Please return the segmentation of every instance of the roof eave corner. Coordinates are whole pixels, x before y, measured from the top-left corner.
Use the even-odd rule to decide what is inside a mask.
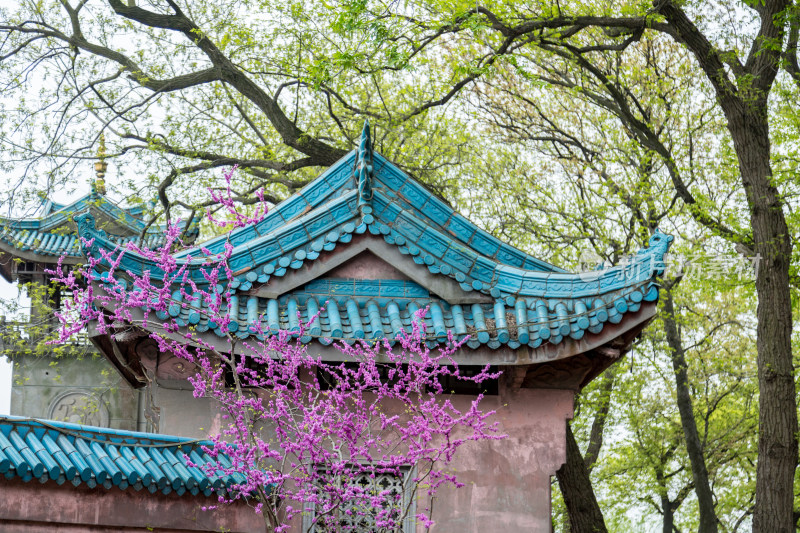
[[[80,248],[86,258],[95,256],[100,247],[96,241],[98,237],[105,240],[106,236],[106,231],[96,228],[96,220],[93,214],[88,210],[84,212],[73,216],[73,220],[77,227],[77,232],[80,243]]]

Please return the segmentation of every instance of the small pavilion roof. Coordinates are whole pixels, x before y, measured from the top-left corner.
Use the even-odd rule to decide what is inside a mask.
[[[211,442],[178,437],[86,426],[62,422],[32,419],[12,416],[0,416],[0,473],[7,479],[19,478],[25,482],[36,479],[41,482],[54,481],[60,485],[68,481],[75,486],[84,484],[92,488],[97,487],[141,490],[145,489],[151,493],[202,494],[209,496],[245,481],[241,474],[225,475],[218,469],[219,475],[209,475],[203,470],[188,464],[184,456],[188,455],[194,464],[210,465],[216,469],[231,468],[230,458],[221,453],[214,459],[202,450],[202,446],[214,447]]]
[[[177,254],[179,262],[188,263],[188,275],[202,287],[209,257],[221,252],[227,241],[234,247],[228,263],[234,276],[213,289],[230,295],[231,331],[240,338],[258,337],[261,332],[298,331],[298,315],[306,322],[324,307],[317,321],[311,324],[303,341],[329,344],[336,340],[393,338],[403,330],[408,331],[415,309],[428,306],[427,329],[431,344],[445,340],[448,329],[460,336],[470,335],[468,347],[546,348],[564,355],[580,353],[609,339],[598,337],[609,324],[618,325],[631,315],[637,323],[650,319],[654,309],[645,317],[636,314],[641,307],[658,299],[657,277],[664,271],[663,259],[672,237],[656,231],[647,247],[621,265],[587,273],[571,274],[496,239],[445,204],[430,191],[377,153],[373,153],[367,124],[359,146],[300,191],[277,206],[261,221]],[[225,334],[208,316],[205,302],[184,297],[176,289],[169,311],[160,314],[159,319],[175,318],[179,325],[221,338]],[[402,274],[391,279],[343,279],[335,275],[336,268],[368,252]],[[99,258],[99,247],[112,251],[116,246],[95,229],[91,213],[77,218],[81,236],[96,239],[84,252]],[[149,269],[152,280],[163,275],[152,261],[127,250],[118,269],[137,275]],[[587,335],[598,340],[566,349],[558,345],[583,340]]]
[[[44,200],[40,217],[19,219],[0,217],[0,249],[8,254],[21,256],[30,260],[38,259],[47,262],[53,262],[63,255],[73,259],[82,258],[78,237],[71,219],[78,213],[91,212],[106,233],[108,240],[123,245],[130,241],[137,241],[144,230],[143,245],[148,248],[157,248],[164,243],[165,226],[154,225],[147,229],[143,216],[144,209],[140,206],[122,207],[97,192],[92,192],[68,204],[61,204],[48,199]],[[195,223],[188,232],[191,238],[197,236],[197,227]]]

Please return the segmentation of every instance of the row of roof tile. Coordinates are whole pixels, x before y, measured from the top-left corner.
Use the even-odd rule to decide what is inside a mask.
[[[286,331],[299,336],[302,324],[306,325],[302,342],[314,339],[326,345],[341,339],[351,343],[359,339],[393,339],[410,331],[417,312],[426,307],[425,330],[431,346],[446,339],[448,330],[461,339],[468,335],[467,345],[473,348],[484,345],[494,349],[506,345],[514,349],[522,345],[537,348],[544,343],[557,344],[568,338],[579,340],[587,333],[600,334],[606,323],[618,324],[626,313],[636,313],[643,302],[654,302],[658,296],[658,286],[648,279],[621,289],[594,296],[574,298],[499,298],[491,302],[460,305],[447,303],[412,281],[319,279],[276,299],[233,293],[224,294],[225,288],[221,285],[216,288],[225,303],[221,312],[233,318],[227,329],[239,338],[258,338]],[[208,308],[212,294],[203,299],[200,293],[190,295],[175,289],[165,310],[157,313],[159,320],[174,319],[180,327],[192,326],[200,334],[209,331],[221,337],[226,334]],[[101,276],[108,284],[113,283],[108,276]]]
[[[202,446],[213,447],[211,442],[159,435],[8,416],[0,416],[0,471],[7,479],[18,478],[26,482],[35,479],[41,482],[53,481],[59,484],[70,482],[76,486],[84,484],[90,487],[145,489],[151,493],[202,494],[206,496],[226,491],[231,485],[242,483],[246,480],[241,474],[224,475],[222,469],[231,467],[230,459],[222,453],[213,458],[203,451]],[[219,475],[210,475],[204,470],[188,464],[187,455],[193,464],[209,466]]]

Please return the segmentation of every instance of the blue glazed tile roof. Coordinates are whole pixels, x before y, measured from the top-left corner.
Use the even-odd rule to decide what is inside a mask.
[[[643,302],[656,301],[659,288],[652,282],[646,281],[613,291],[584,297],[504,298],[489,303],[451,304],[435,296],[414,282],[394,280],[347,280],[322,278],[276,299],[247,295],[234,296],[228,303],[233,321],[228,327],[239,338],[258,337],[283,330],[299,333],[299,321],[308,322],[321,310],[320,316],[308,326],[302,341],[307,342],[314,340],[327,344],[340,340],[395,338],[404,331],[410,333],[412,318],[417,310],[427,307],[426,330],[430,345],[447,340],[447,330],[452,330],[459,339],[469,334],[468,347],[475,348],[484,345],[495,349],[505,344],[513,349],[525,344],[535,349],[545,343],[557,344],[567,338],[580,339],[587,333],[600,333],[606,324],[619,324],[625,313],[638,312]],[[204,306],[188,302],[176,292],[169,310],[158,313],[158,319],[174,318],[180,326],[192,326],[200,333],[211,331],[220,336],[224,335],[217,324],[209,320]]]
[[[567,338],[580,339],[587,333],[599,333],[607,323],[619,323],[625,315],[658,298],[657,277],[664,271],[663,259],[673,238],[657,231],[651,238],[648,246],[622,265],[589,273],[570,274],[499,241],[457,213],[377,153],[363,154],[363,145],[340,160],[300,192],[278,205],[260,222],[203,244],[211,254],[220,253],[228,239],[234,248],[228,263],[235,277],[214,288],[220,293],[230,292],[231,330],[243,339],[257,334],[258,326],[266,333],[297,329],[297,312],[305,322],[324,307],[318,324],[312,324],[305,341],[316,339],[326,344],[339,338],[349,341],[359,338],[392,338],[403,329],[408,330],[415,308],[430,307],[426,320],[431,343],[436,343],[449,328],[459,335],[470,334],[469,346],[539,346],[545,342],[557,344]],[[313,263],[322,253],[346,248],[354,238],[380,239],[434,276],[441,276],[481,301],[468,305],[445,301],[416,283],[387,280],[317,280],[300,287],[290,287],[276,299],[257,296],[258,288],[279,285],[284,277]],[[170,310],[158,316],[165,321],[170,314],[180,325],[224,335],[217,324],[208,320],[204,301],[185,301],[176,289]],[[187,273],[198,286],[206,283],[202,273],[208,265],[199,246],[177,254],[179,262],[189,262]],[[77,218],[80,235],[97,238],[84,252],[98,258],[100,246],[110,251],[115,247],[96,231],[91,213]],[[149,269],[152,279],[163,275],[150,260],[126,251],[119,268],[137,275]]]
[[[54,481],[60,485],[69,482],[76,486],[84,484],[92,488],[101,486],[109,490],[113,485],[121,489],[147,490],[151,493],[203,495],[207,496],[224,491],[228,486],[245,481],[241,474],[209,476],[199,469],[188,465],[184,455],[189,455],[193,463],[230,468],[230,460],[222,453],[214,460],[201,449],[202,445],[212,446],[210,442],[169,436],[109,429],[52,421],[39,420],[10,416],[0,416],[0,473],[8,479],[18,478],[26,482],[35,479],[41,482]]]
[[[14,249],[25,252],[30,252],[43,256],[61,256],[82,257],[78,235],[67,225],[75,214],[94,209],[125,228],[125,235],[106,235],[109,242],[123,245],[130,241],[138,242],[140,233],[145,229],[145,223],[142,217],[143,209],[139,207],[123,208],[103,196],[93,193],[83,197],[68,205],[58,204],[49,200],[44,203],[42,216],[38,218],[22,219],[0,218],[0,239]],[[164,243],[165,226],[154,226],[147,229],[143,244],[147,248],[156,249]],[[193,237],[197,231],[195,224],[190,233]]]

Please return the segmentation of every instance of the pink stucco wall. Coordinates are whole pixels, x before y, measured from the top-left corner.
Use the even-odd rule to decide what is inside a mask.
[[[53,482],[40,483],[36,481],[25,483],[17,479],[3,480],[0,484],[0,533],[47,533],[152,532],[187,533],[228,531],[232,533],[263,533],[265,529],[263,519],[244,503],[221,507],[212,511],[203,511],[200,507],[216,504],[215,498],[156,494],[142,491],[96,488],[92,489],[84,485],[76,487],[68,482],[60,486]]]
[[[432,509],[431,517],[436,523],[430,530],[417,524],[417,533],[551,533],[551,478],[566,460],[566,421],[573,416],[574,391],[558,389],[508,389],[502,379],[500,395],[485,397],[481,405],[484,410],[495,410],[494,420],[499,422],[500,432],[507,434],[503,440],[465,443],[458,451],[447,469],[447,473],[454,473],[464,486],[440,488],[432,500],[424,491],[418,494],[415,510]],[[466,410],[475,396],[453,395],[448,397],[459,410]],[[303,533],[299,516],[292,525],[291,533]]]
[[[572,417],[575,391],[566,389],[523,389],[503,377],[500,381],[500,395],[484,397],[481,409],[497,411],[493,418],[499,423],[500,432],[508,435],[504,440],[467,443],[461,448],[448,468],[466,486],[459,488],[441,488],[433,499],[423,492],[418,495],[417,510],[432,509],[432,518],[436,523],[431,533],[509,533],[514,532],[549,533],[551,529],[550,493],[551,477],[564,462],[566,453],[566,420]],[[219,411],[211,400],[193,400],[191,392],[175,385],[156,388],[155,400],[161,411],[160,431],[184,436],[205,437],[219,432],[221,423]],[[325,273],[326,277],[374,279],[409,279],[391,265],[370,253],[365,253]],[[487,349],[470,352],[473,364],[511,360],[504,358],[508,353]],[[458,409],[466,410],[475,397],[454,395],[448,398]],[[302,520],[298,517],[293,525],[292,533],[300,533]],[[549,382],[542,386],[559,386]]]
[[[569,390],[545,389],[519,389],[512,391],[501,389],[501,395],[484,397],[483,409],[496,409],[495,416],[507,438],[502,440],[467,443],[459,451],[451,464],[451,469],[465,486],[440,490],[434,497],[432,517],[437,524],[430,530],[435,533],[453,533],[516,532],[545,533],[551,531],[550,486],[551,477],[564,462],[566,454],[566,420],[572,416],[574,392]],[[452,402],[463,410],[472,398],[465,396],[455,396]],[[421,495],[417,506],[428,507],[431,503],[425,495]]]
[[[431,508],[436,525],[430,531],[434,533],[460,533],[509,532],[549,533],[551,529],[551,513],[550,490],[551,478],[566,459],[566,420],[572,417],[575,391],[556,389],[522,389],[508,385],[508,380],[501,379],[499,396],[485,396],[481,405],[483,410],[495,410],[501,433],[508,435],[504,440],[467,443],[460,449],[449,468],[465,487],[440,489],[433,499],[421,493],[417,503],[418,509]],[[371,254],[363,254],[325,275],[332,277],[346,277],[369,279],[408,279],[390,265]],[[455,407],[465,411],[475,397],[454,395],[450,397]],[[420,533],[425,529],[418,527]]]
[[[509,387],[506,379],[500,378],[500,395],[485,397],[481,405],[483,410],[495,410],[494,420],[499,422],[500,432],[507,434],[507,438],[499,441],[470,442],[460,448],[449,468],[465,486],[457,489],[449,488],[441,489],[434,499],[432,517],[437,522],[431,533],[481,533],[505,526],[506,531],[550,532],[550,478],[565,461],[566,445],[566,420],[572,417],[575,391],[559,389],[524,389]],[[219,412],[211,402],[193,399],[190,391],[160,391],[160,399],[164,404],[162,419],[170,432],[188,436],[205,437],[220,431]],[[467,410],[475,396],[453,395],[448,397],[458,409]],[[420,494],[417,509],[430,508],[428,495]],[[299,518],[292,529],[293,533],[302,531]]]

